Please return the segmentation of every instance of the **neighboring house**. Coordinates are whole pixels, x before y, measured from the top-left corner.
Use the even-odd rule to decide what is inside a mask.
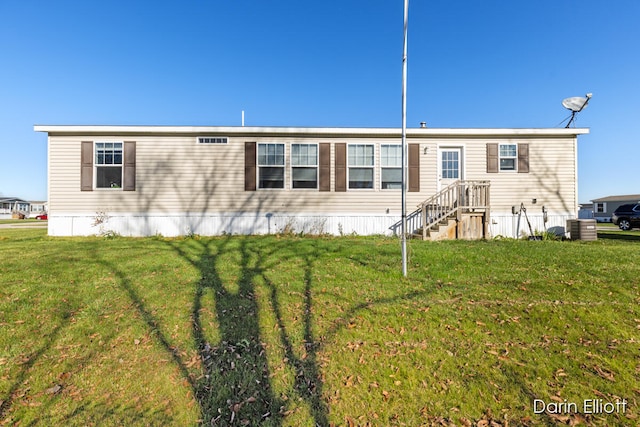
[[[30,203],[22,199],[17,198],[13,197],[0,197],[0,219],[6,219],[14,217],[14,216],[23,215],[28,218],[30,209]]]
[[[31,201],[30,204],[30,217],[34,217],[42,214],[47,213],[47,207],[48,203],[45,201]]]
[[[636,203],[640,202],[640,194],[635,194],[633,195],[624,195],[610,196],[592,200],[593,206],[594,218],[599,222],[611,222],[611,215],[620,205]]]
[[[581,219],[593,219],[594,217],[594,211],[593,207],[594,207],[593,203],[583,203],[579,205],[578,218]]]
[[[401,131],[395,128],[334,128],[142,126],[35,126],[36,131],[48,133],[48,169],[49,235],[87,235],[112,232],[130,236],[239,233],[244,234],[272,233],[287,230],[297,232],[343,234],[396,234],[401,216]],[[534,230],[565,228],[566,220],[577,218],[577,136],[588,133],[588,129],[447,129],[413,128],[407,130],[408,156],[407,208],[410,232],[420,232],[423,223],[464,208],[465,215],[478,214],[485,236],[514,236],[528,230],[519,222],[520,205],[524,205]]]

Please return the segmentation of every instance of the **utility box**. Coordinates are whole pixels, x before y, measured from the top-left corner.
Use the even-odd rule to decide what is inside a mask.
[[[569,231],[571,240],[577,240],[592,241],[597,240],[597,223],[595,219],[573,219],[567,221],[567,230]]]

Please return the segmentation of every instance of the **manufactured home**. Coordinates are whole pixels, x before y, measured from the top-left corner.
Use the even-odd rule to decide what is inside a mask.
[[[614,211],[619,207],[625,204],[634,204],[640,202],[640,194],[633,194],[631,195],[619,195],[609,196],[592,200],[593,206],[593,217],[599,222],[611,222],[611,217]]]
[[[54,236],[89,235],[108,232],[131,236],[200,234],[204,235],[291,232],[342,234],[399,234],[401,218],[402,150],[400,128],[213,127],[209,126],[50,126],[35,126],[36,131],[48,134],[48,233]],[[546,230],[564,228],[567,220],[577,218],[577,138],[589,130],[580,128],[518,129],[454,129],[412,128],[407,130],[407,232],[423,238],[477,238],[497,236],[514,237]]]
[[[19,198],[13,197],[0,197],[0,219],[19,218],[29,217],[30,206],[30,202],[24,200]]]

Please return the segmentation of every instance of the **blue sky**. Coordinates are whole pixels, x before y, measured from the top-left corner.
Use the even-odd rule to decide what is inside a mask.
[[[401,75],[403,0],[353,0],[293,1],[223,0],[143,1],[0,0],[0,193],[33,200],[46,198],[46,135],[32,131],[37,124],[240,125],[242,109],[248,126],[401,127]],[[452,127],[560,127],[570,113],[560,105],[563,98],[594,93],[590,104],[577,118],[577,127],[590,127],[591,133],[579,138],[579,201],[610,195],[640,193],[640,138],[633,132],[640,119],[640,0],[520,0],[410,0],[407,126]]]

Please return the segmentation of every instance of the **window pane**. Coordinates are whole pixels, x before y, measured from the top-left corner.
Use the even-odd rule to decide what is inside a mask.
[[[357,154],[357,146],[353,145],[349,145],[348,148],[348,164],[351,165],[357,165],[356,152]]]
[[[313,167],[314,168],[292,168],[292,188],[317,188],[317,168]]]
[[[364,188],[373,188],[373,168],[355,168],[351,167],[353,168],[349,168],[349,188],[357,189]]]
[[[284,188],[284,167],[259,167],[259,188]]]
[[[96,188],[121,188],[122,184],[122,167],[108,167],[105,166],[101,167],[96,167]]]
[[[348,155],[349,159],[348,162],[349,166],[373,166],[374,164],[373,145],[365,145],[362,144],[358,145],[348,145]]]
[[[293,166],[317,166],[317,146],[313,144],[292,144],[292,150],[291,161]]]
[[[312,181],[316,181],[317,172],[316,174],[317,168],[308,168],[296,167],[298,168],[293,168],[292,173],[294,181],[295,180]]]
[[[500,156],[503,157],[515,157],[516,155],[516,149],[517,151],[516,145],[500,145]]]
[[[443,151],[441,157],[442,155],[442,161],[441,165],[442,173],[442,178],[447,179],[459,179],[459,151]]]
[[[114,165],[112,164],[121,165],[122,163],[122,143],[103,143],[97,142],[95,145],[96,148],[95,153],[96,158],[94,162],[98,165]]]
[[[402,183],[402,168],[385,168],[381,170],[382,189],[401,189]]]
[[[258,144],[258,165],[284,165],[284,144]]]
[[[398,145],[381,145],[381,166],[402,167],[402,147]]]
[[[500,159],[500,170],[515,170],[515,159]]]

